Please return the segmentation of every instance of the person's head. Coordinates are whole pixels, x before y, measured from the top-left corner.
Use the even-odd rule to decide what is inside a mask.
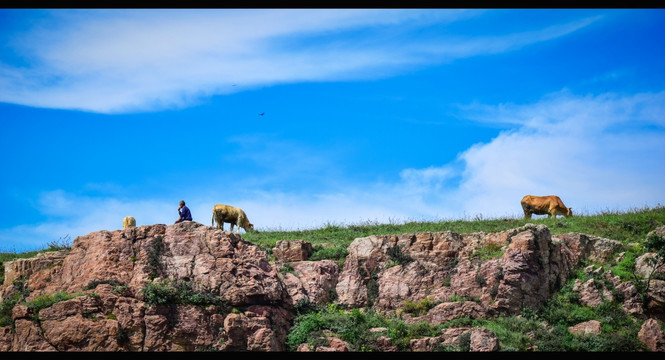
[[[180,206],[185,206],[185,201],[183,200],[182,199],[179,203]]]

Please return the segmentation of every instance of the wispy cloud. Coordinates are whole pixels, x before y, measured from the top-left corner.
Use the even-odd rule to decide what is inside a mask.
[[[484,121],[498,121],[519,125],[516,129],[504,132],[490,142],[476,145],[459,155],[465,166],[462,183],[453,195],[464,198],[465,211],[501,216],[513,209],[521,196],[528,194],[541,195],[560,194],[571,206],[592,211],[657,205],[665,200],[665,190],[658,182],[665,174],[662,160],[665,156],[665,119],[662,115],[665,93],[644,93],[632,95],[606,94],[595,96],[578,96],[565,91],[549,96],[535,104],[520,105],[476,106],[476,111],[467,110],[470,117]]]
[[[326,187],[319,191],[278,188],[267,190],[259,184],[244,184],[250,188],[237,191],[242,181],[225,183],[221,188],[201,190],[186,198],[196,220],[205,224],[209,223],[212,206],[219,201],[243,207],[258,229],[306,229],[332,223],[352,224],[368,220],[385,221],[455,219],[481,214],[486,217],[521,216],[519,201],[526,194],[542,195],[557,194],[575,211],[591,213],[604,210],[622,210],[665,203],[665,188],[661,185],[665,174],[665,119],[662,115],[665,92],[628,95],[608,94],[581,96],[563,91],[544,97],[541,101],[530,104],[477,105],[464,111],[460,116],[486,121],[490,119],[517,124],[513,130],[503,132],[489,142],[476,144],[461,152],[455,162],[418,169],[403,169],[397,182],[355,183],[338,179],[339,187]],[[24,246],[37,247],[68,233],[73,237],[102,229],[120,229],[123,216],[134,215],[139,224],[172,223],[176,218],[177,199],[131,199],[76,195],[60,191],[44,192],[38,201],[44,220],[38,224],[22,225],[0,231],[0,243],[10,244],[20,237]],[[322,179],[332,174],[320,173]],[[301,166],[312,166],[306,161]],[[300,176],[296,170],[291,176]]]
[[[547,96],[533,104],[477,105],[462,112],[459,117],[485,121],[495,120],[515,124],[512,130],[502,132],[489,142],[476,144],[461,152],[455,162],[419,169],[411,168],[402,170],[399,180],[391,183],[349,184],[340,192],[320,194],[314,199],[299,195],[282,193],[279,199],[292,201],[279,214],[281,222],[286,218],[299,219],[311,226],[316,226],[314,214],[326,214],[326,220],[354,222],[365,220],[459,218],[481,214],[485,216],[521,216],[520,198],[526,194],[543,195],[556,194],[577,211],[592,213],[608,209],[622,210],[665,203],[665,189],[661,184],[665,174],[665,119],[662,115],[665,93],[609,94],[582,96],[563,91]],[[253,207],[260,210],[263,197],[257,197]],[[273,221],[269,216],[259,220],[267,224]]]
[[[41,215],[41,221],[34,224],[23,224],[0,230],[0,251],[13,250],[10,245],[18,251],[32,250],[44,247],[50,242],[57,241],[68,236],[73,239],[77,236],[100,230],[113,230],[122,228],[122,221],[125,216],[135,216],[138,225],[166,223],[171,223],[177,219],[177,201],[171,202],[156,199],[131,199],[112,197],[81,195],[72,194],[62,190],[55,190],[42,192],[36,200],[36,206]]]
[[[515,50],[527,45],[552,39],[572,33],[596,21],[595,17],[546,28],[499,36],[481,34],[470,37],[441,35],[420,38],[416,41],[398,41],[407,33],[435,24],[447,24],[478,16],[483,11],[445,10],[311,10],[130,10],[51,11],[35,22],[39,25],[26,32],[14,33],[3,51],[7,55],[0,65],[0,101],[40,107],[72,109],[111,113],[187,106],[202,97],[239,91],[233,84],[243,84],[242,88],[292,82],[368,78],[393,74],[404,66]]]

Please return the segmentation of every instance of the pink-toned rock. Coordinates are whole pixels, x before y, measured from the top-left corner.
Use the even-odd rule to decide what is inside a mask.
[[[641,297],[636,287],[632,283],[628,282],[621,282],[616,288],[623,296],[623,303],[622,307],[628,314],[639,317],[644,314],[644,309]]]
[[[104,319],[95,319],[95,320],[84,318],[80,313],[66,318],[62,320],[45,320],[41,321],[41,327],[44,332],[44,337],[59,351],[117,351],[119,348],[116,338],[118,331],[117,321]]]
[[[431,352],[439,350],[445,347],[451,347],[460,349],[460,345],[461,336],[467,334],[470,336],[473,329],[469,327],[462,327],[458,328],[450,328],[445,330],[442,335],[434,337],[428,337],[417,339],[412,339],[410,342],[410,350],[416,352]]]
[[[347,343],[340,339],[335,337],[333,337],[328,339],[328,341],[330,348],[335,349],[332,351],[339,352],[350,352],[349,347]]]
[[[477,329],[472,331],[470,339],[470,352],[491,352],[498,351],[500,347],[499,340],[497,336],[491,331],[487,329]]]
[[[457,328],[452,328],[446,329],[443,333],[440,338],[443,340],[442,344],[447,345],[458,344],[461,336],[470,332],[473,330],[471,327],[459,327]]]
[[[593,320],[589,320],[591,321],[584,322],[568,328],[568,331],[573,334],[578,336],[583,335],[599,335],[602,330],[602,325],[599,321]]]
[[[276,247],[272,249],[273,255],[279,260],[286,262],[305,261],[313,254],[313,248],[311,243],[301,240],[281,240],[276,242]]]
[[[317,305],[327,304],[330,300],[330,291],[336,288],[339,274],[339,268],[336,262],[329,260],[324,260],[320,261],[304,261],[291,263],[298,280],[291,288],[297,291],[289,291],[295,305],[299,299],[306,297],[310,303]],[[295,283],[291,279],[290,283]]]
[[[30,320],[23,319],[15,320],[15,327],[14,329],[15,333],[12,340],[11,351],[25,352],[44,351],[54,351],[58,350],[46,341],[38,324]]]
[[[485,310],[481,305],[472,301],[468,301],[464,302],[445,302],[438,305],[431,309],[426,315],[405,320],[408,323],[417,323],[423,321],[436,325],[445,323],[456,318],[465,317],[473,319],[483,318],[486,315]]]
[[[12,326],[7,326],[3,327],[0,327],[0,352],[6,352],[11,351],[12,347],[11,348],[13,337],[12,330]]]
[[[167,351],[170,344],[167,337],[169,323],[168,319],[165,315],[155,314],[147,314],[144,316],[145,336],[142,351]]]
[[[656,279],[655,280],[651,280],[647,303],[646,306],[647,312],[653,316],[658,317],[661,319],[665,318],[665,281]]]
[[[311,352],[313,351],[310,346],[306,343],[304,343],[299,345],[296,351],[299,352]]]
[[[127,297],[120,297],[117,300],[111,313],[117,318],[119,329],[126,337],[123,345],[126,350],[135,352],[143,350],[146,328],[144,319],[146,306],[142,301]],[[105,312],[108,313],[109,309],[105,309]]]
[[[291,272],[287,272],[283,274],[282,281],[288,295],[288,304],[292,307],[297,304],[310,301],[307,295],[307,291],[303,283],[299,277],[295,274]]]
[[[665,335],[659,323],[654,319],[649,319],[644,322],[638,334],[638,338],[645,344],[650,351],[659,352],[665,351]]]
[[[661,273],[659,274],[665,273],[665,266],[656,267],[652,262],[648,261],[656,256],[656,253],[649,252],[642,255],[638,257],[635,261],[635,267],[636,273],[646,277],[650,275],[656,274]]]
[[[566,244],[573,252],[577,258],[587,258],[595,262],[607,262],[613,259],[613,256],[622,249],[622,244],[618,241],[580,233],[568,233],[570,234],[558,235],[553,236],[553,238]]]
[[[81,293],[85,295],[56,303],[34,314],[24,305],[17,305],[12,309],[15,331],[3,331],[0,337],[0,348],[9,351],[43,351],[47,350],[84,351],[196,351],[215,348],[224,350],[279,351],[284,349],[292,315],[281,306],[286,306],[288,296],[276,270],[268,261],[265,253],[239,236],[194,222],[186,222],[174,225],[153,225],[114,231],[100,231],[76,238],[70,251],[41,256],[31,261],[5,262],[11,273],[25,277],[23,283],[32,293],[21,302],[33,300],[37,297],[62,291],[70,294]],[[229,305],[245,308],[247,316],[242,317],[238,327],[242,338],[238,344],[233,338],[224,346],[219,342],[228,333],[234,333],[235,328],[224,327],[226,315],[221,308],[185,305],[145,306],[142,290],[152,276],[156,276],[155,284],[163,287],[162,277],[196,284],[196,289],[217,296]],[[21,294],[19,285],[10,280],[0,287],[0,296]],[[317,282],[313,276],[306,284],[313,286],[331,287],[326,281]],[[31,321],[34,315],[39,315],[40,324]],[[98,283],[93,290],[88,288],[93,282]],[[228,322],[232,322],[234,314],[230,314]]]
[[[27,306],[21,304],[15,305],[12,311],[12,317],[14,321],[18,320],[19,319],[25,319],[29,317],[30,315],[30,310]]]
[[[352,307],[366,306],[372,300],[375,308],[385,312],[394,312],[403,307],[407,300],[417,303],[428,297],[435,302],[449,302],[454,298],[472,299],[478,303],[472,306],[474,315],[480,317],[519,313],[524,306],[536,309],[549,299],[553,291],[563,285],[576,265],[588,252],[574,251],[570,248],[589,248],[587,238],[575,236],[553,242],[548,227],[529,224],[521,228],[492,234],[479,233],[459,235],[451,232],[411,234],[392,236],[373,236],[355,239],[348,249],[348,255],[336,289],[341,304]],[[480,262],[475,254],[489,246],[496,249],[503,249],[503,255]],[[454,318],[462,307],[455,305],[456,313],[434,316],[443,319]],[[396,259],[395,254],[402,254],[401,259]]]
[[[6,262],[10,278],[0,288],[0,298],[5,299],[31,291],[22,303],[59,291],[83,295],[45,307],[37,314],[24,305],[16,305],[12,310],[15,327],[0,328],[0,350],[12,351],[76,350],[99,351],[194,351],[212,349],[227,351],[285,351],[287,335],[294,316],[289,310],[301,300],[324,306],[334,289],[342,306],[359,307],[372,304],[379,312],[401,314],[407,323],[423,321],[439,324],[461,317],[480,318],[519,313],[523,307],[538,308],[563,284],[580,260],[586,257],[604,258],[613,251],[613,242],[577,234],[553,237],[545,226],[529,224],[521,228],[497,233],[458,234],[451,232],[408,234],[360,238],[352,241],[342,272],[334,261],[306,261],[307,244],[293,242],[281,243],[276,252],[288,253],[292,245],[299,256],[292,264],[293,272],[281,274],[279,264],[271,264],[259,247],[243,240],[241,236],[193,222],[171,225],[155,225],[112,231],[100,231],[76,238],[70,250],[59,255],[44,256],[31,262]],[[224,301],[224,306],[167,305],[151,306],[144,302],[152,299],[143,290],[150,281],[154,287],[165,286],[164,279],[190,283],[195,289]],[[471,336],[470,329],[450,329],[440,336],[413,341],[413,348],[428,351],[457,343],[461,335]],[[593,276],[604,276],[624,298],[624,309],[641,315],[635,287],[607,274],[593,272]],[[403,311],[407,300],[417,304],[425,299],[433,307],[421,316]],[[346,351],[350,346],[331,334],[327,345],[314,351]],[[664,288],[655,280],[648,314],[656,313]],[[476,349],[494,349],[489,335],[479,331]],[[383,336],[376,346],[384,351],[396,350],[389,338]],[[481,260],[479,254],[489,247],[498,253],[494,258]],[[601,288],[600,299],[611,299],[612,293]]]
[[[438,346],[442,343],[442,339],[438,337],[425,337],[427,338],[411,339],[409,344],[411,351],[416,352],[431,352],[435,351]]]
[[[590,279],[583,283],[577,279],[573,287],[573,291],[580,293],[580,304],[587,306],[595,307],[601,304],[603,300],[601,293],[599,292],[594,279]]]
[[[622,282],[618,276],[614,276],[610,271],[601,273],[596,270],[592,270],[593,276],[601,276],[605,279],[600,280],[590,279],[583,283],[579,279],[574,282],[573,290],[579,294],[579,301],[582,305],[594,307],[598,306],[604,301],[613,301],[617,300],[612,292],[606,285],[606,282],[610,283],[618,294],[622,302],[623,309],[628,313],[635,316],[642,316],[644,312],[643,304],[639,293],[636,287],[630,282]]]
[[[5,271],[4,285],[10,285],[15,280],[21,278],[27,278],[36,273],[43,270],[47,270],[57,266],[61,265],[63,260],[69,252],[68,250],[61,250],[61,251],[41,253],[32,258],[24,259],[18,259],[4,263]]]
[[[377,346],[379,351],[384,352],[396,352],[400,351],[398,347],[394,345],[394,344],[390,338],[385,336],[381,336],[377,338]]]
[[[285,351],[287,325],[291,319],[292,315],[283,309],[269,307],[267,306],[258,306],[254,307],[250,307],[245,314],[230,314],[224,319],[223,330],[221,336],[224,340],[220,346],[220,350],[227,351]]]
[[[114,280],[129,285],[129,292],[140,299],[142,288],[152,275],[190,280],[221,296],[230,303],[236,305],[249,305],[266,302],[279,302],[285,297],[285,291],[275,269],[270,265],[264,252],[256,246],[243,241],[239,235],[226,232],[194,222],[184,222],[173,225],[155,225],[112,231],[100,231],[76,238],[69,253],[57,268],[52,280],[42,287],[36,287],[31,284],[32,298],[57,291],[72,293],[80,291],[93,281]],[[150,258],[157,244],[162,245],[162,253]],[[159,268],[153,270],[155,259],[159,262]]]

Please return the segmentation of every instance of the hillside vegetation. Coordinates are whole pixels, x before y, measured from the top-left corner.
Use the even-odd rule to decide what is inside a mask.
[[[637,336],[643,321],[625,313],[617,302],[607,301],[597,307],[584,306],[580,304],[577,293],[571,289],[577,279],[585,281],[593,277],[580,269],[538,312],[526,308],[520,316],[501,317],[494,319],[457,319],[445,324],[435,326],[426,323],[406,324],[398,319],[383,316],[368,308],[364,312],[344,310],[332,304],[326,308],[307,309],[298,316],[289,336],[289,344],[294,351],[297,344],[306,342],[315,347],[321,340],[322,332],[332,332],[358,351],[376,351],[377,335],[372,335],[369,329],[373,327],[386,328],[389,336],[400,350],[407,350],[410,339],[436,335],[451,327],[467,326],[488,329],[496,333],[502,343],[502,350],[517,351],[641,351],[646,349]],[[594,215],[552,219],[545,217],[529,219],[483,219],[428,222],[414,222],[382,224],[369,222],[351,225],[339,225],[331,224],[319,229],[300,231],[271,231],[250,233],[243,236],[269,252],[278,240],[293,240],[300,239],[313,243],[316,251],[312,259],[335,259],[341,266],[346,255],[346,247],[356,238],[374,235],[386,235],[408,233],[452,231],[457,233],[498,232],[521,227],[528,223],[547,225],[553,235],[575,232],[588,234],[620,241],[624,245],[625,259],[609,269],[625,281],[641,282],[634,274],[635,258],[644,253],[647,233],[665,224],[665,207],[656,207],[623,212],[606,212]],[[590,320],[600,321],[604,326],[600,335],[573,336],[567,328]],[[469,338],[461,338],[456,345],[434,349],[440,351],[467,351]],[[410,304],[406,311],[427,311],[429,307],[426,301]]]
[[[620,241],[626,245],[643,243],[648,232],[665,224],[665,207],[637,209],[625,212],[605,212],[595,215],[566,217],[558,216],[555,220],[544,216],[529,219],[515,218],[484,219],[480,217],[469,220],[444,220],[435,222],[417,221],[398,223],[381,223],[369,221],[352,225],[330,224],[317,229],[290,231],[260,231],[243,234],[243,238],[258,245],[264,250],[270,252],[278,240],[304,240],[313,244],[318,251],[313,256],[312,260],[327,259],[342,259],[345,255],[344,251],[354,239],[374,235],[390,235],[408,233],[452,231],[459,234],[466,233],[483,232],[487,233],[503,231],[521,227],[528,223],[542,224],[548,227],[553,235],[575,232],[588,234]]]
[[[616,299],[620,300],[618,293],[597,273],[584,271],[584,267],[595,264],[586,261],[539,309],[524,308],[519,315],[472,319],[463,317],[441,324],[420,323],[407,323],[399,315],[401,311],[415,317],[424,314],[437,305],[427,297],[419,301],[405,301],[402,309],[390,316],[377,311],[371,304],[363,308],[345,308],[331,295],[329,304],[315,306],[309,303],[295,303],[293,311],[295,316],[286,341],[289,350],[294,351],[302,344],[308,344],[313,348],[326,345],[325,338],[333,334],[348,344],[352,351],[383,351],[379,346],[379,336],[388,336],[397,350],[408,351],[412,346],[410,342],[414,339],[437,336],[447,329],[465,327],[489,329],[498,337],[503,351],[639,351],[647,350],[637,335],[645,320],[628,315],[617,301],[604,301],[599,307],[582,306],[578,292],[572,290],[576,280],[587,281],[591,279],[611,289]],[[623,260],[602,266],[625,281],[632,282],[644,292],[644,279],[635,274],[635,260],[653,246],[647,242],[647,233],[665,224],[665,207],[659,206],[623,212],[607,212],[591,215],[552,219],[541,217],[530,219],[513,218],[424,221],[396,223],[365,222],[351,225],[329,224],[317,229],[296,231],[259,231],[242,234],[244,239],[257,245],[273,259],[272,250],[280,240],[305,240],[313,245],[315,251],[309,260],[335,260],[342,267],[348,254],[347,249],[354,239],[374,235],[388,235],[451,231],[460,234],[484,232],[493,233],[520,228],[529,223],[547,226],[552,235],[583,233],[622,242]],[[68,239],[50,243],[42,250],[22,253],[0,252],[0,285],[4,280],[4,263],[18,258],[30,258],[40,253],[65,249],[72,245]],[[591,320],[602,322],[602,333],[595,335],[573,336],[567,328]],[[13,325],[12,309],[18,302],[18,298],[6,299],[0,307],[0,326]],[[468,351],[470,338],[462,335],[454,344],[437,346],[436,351]],[[142,290],[147,299],[155,299],[162,283],[154,283]],[[495,258],[502,253],[500,248],[488,248],[486,253],[479,254],[479,261]],[[450,301],[474,301],[474,299],[458,298]],[[25,305],[35,307],[36,298]],[[379,334],[371,329],[383,329]],[[179,298],[171,302],[183,303]],[[210,304],[206,296],[203,303]],[[15,281],[15,286],[23,284]]]

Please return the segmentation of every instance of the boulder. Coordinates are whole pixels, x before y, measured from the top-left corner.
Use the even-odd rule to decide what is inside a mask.
[[[654,253],[645,253],[638,257],[635,261],[635,269],[637,274],[647,277],[651,274],[665,273],[665,266],[656,267],[647,260],[652,259],[657,255]]]
[[[324,260],[320,261],[303,261],[291,263],[294,272],[284,274],[284,283],[289,296],[290,301],[286,301],[291,305],[295,305],[303,301],[312,305],[322,305],[331,301],[338,280],[339,272],[339,268],[336,262],[329,260]]]
[[[591,321],[584,322],[568,328],[568,331],[573,334],[578,336],[583,335],[599,335],[602,330],[602,325],[599,321],[593,320],[589,320]]]
[[[476,329],[471,333],[470,342],[470,352],[491,352],[498,351],[500,347],[499,340],[497,336],[491,331],[487,329]]]
[[[500,313],[509,314],[519,313],[525,305],[536,309],[546,301],[554,290],[563,285],[574,267],[582,257],[577,255],[566,245],[579,243],[579,237],[554,242],[546,226],[529,224],[521,228],[492,234],[478,233],[461,235],[452,232],[409,234],[390,236],[373,236],[355,239],[348,248],[348,254],[336,288],[340,303],[352,307],[359,307],[371,304],[383,312],[395,312],[403,308],[406,301],[419,302],[428,297],[439,303],[452,303],[460,299],[472,301],[475,305],[443,305],[447,310],[443,312],[436,308],[430,310],[435,321],[446,321],[453,316],[493,316]],[[480,255],[489,248],[500,250],[494,258],[479,260]]]
[[[645,344],[650,351],[659,352],[665,351],[665,334],[662,329],[661,325],[654,319],[649,319],[644,322],[638,334],[638,338]]]
[[[30,294],[12,309],[13,331],[0,331],[0,349],[14,351],[198,351],[207,349],[273,351],[284,350],[292,314],[283,308],[288,306],[288,295],[276,268],[269,263],[265,253],[239,236],[194,222],[185,222],[173,225],[152,225],[113,231],[100,231],[77,237],[68,251],[44,254],[32,259],[21,259],[5,263],[9,278],[0,288],[0,296],[22,294],[13,279],[24,279],[21,284]],[[157,301],[160,293],[154,293],[149,300],[143,290],[150,283],[157,291],[175,291],[160,287],[179,283],[191,284],[191,289],[219,301],[214,306],[173,303],[150,305],[145,301]],[[63,292],[75,297],[44,307],[38,314],[23,304],[57,292]],[[313,277],[305,282],[312,287],[332,286]],[[233,307],[242,307],[245,313],[238,316],[230,312]],[[308,292],[315,298],[323,297],[313,289]]]
[[[313,248],[311,243],[301,240],[281,240],[276,243],[276,247],[271,250],[276,259],[286,262],[305,261],[313,254]]]
[[[622,249],[622,243],[618,241],[580,233],[571,233],[563,235],[556,235],[552,237],[556,240],[565,243],[573,252],[577,258],[586,258],[594,262],[604,263],[613,260],[614,255]]]

